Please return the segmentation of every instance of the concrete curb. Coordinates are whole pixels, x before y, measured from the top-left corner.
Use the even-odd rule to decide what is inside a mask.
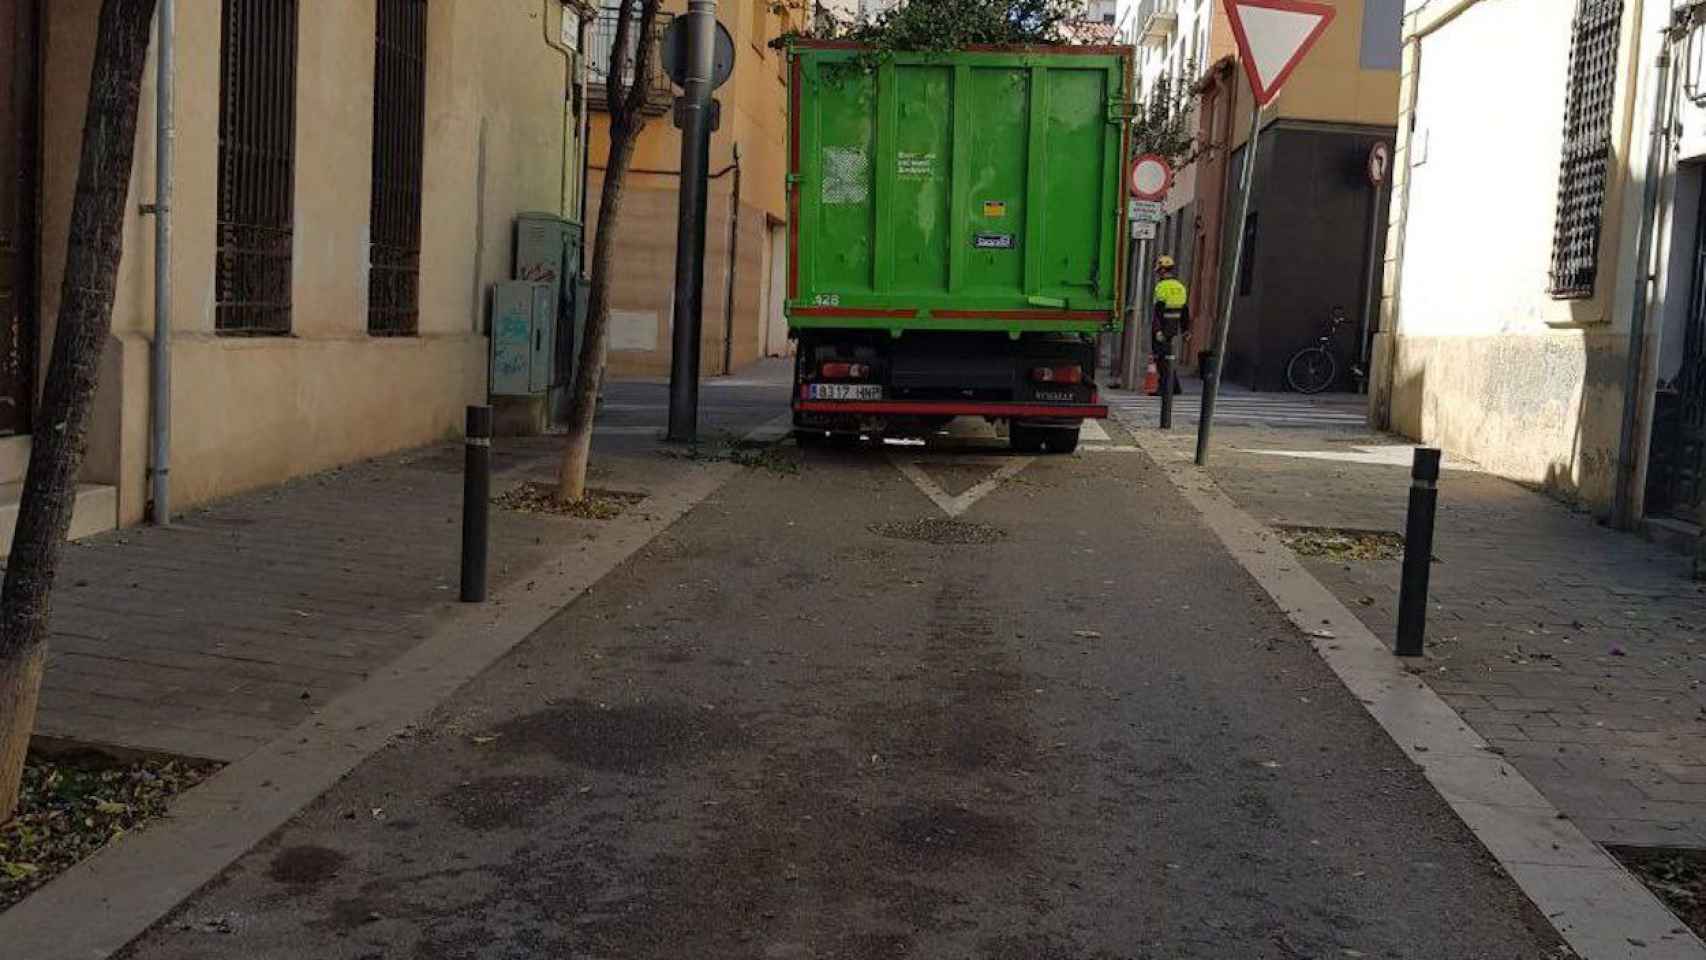
[[[467,608],[418,646],[324,708],[318,715],[234,764],[176,800],[167,818],[105,847],[0,916],[0,954],[32,960],[100,960],[125,947],[376,752],[531,635],[575,599],[740,472],[734,464],[716,463],[686,469],[679,479],[651,493],[639,512],[612,520],[605,536],[570,548],[485,606]],[[761,442],[783,434],[780,418],[747,435]]]
[[[1706,960],[1706,945],[1683,925],[1649,890],[1563,816],[1519,771],[1496,754],[1424,681],[1413,675],[1369,629],[1303,566],[1272,530],[1246,513],[1185,455],[1144,428],[1128,423],[1127,427],[1229,551],[1302,632],[1312,637],[1315,650],[1413,762],[1583,960]]]

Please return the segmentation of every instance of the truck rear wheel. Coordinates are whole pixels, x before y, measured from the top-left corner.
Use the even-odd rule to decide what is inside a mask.
[[[1049,453],[1056,454],[1069,454],[1077,450],[1081,430],[1077,427],[1053,427],[1037,426],[1014,423],[1009,430],[1011,449],[1016,453],[1031,454]]]
[[[1077,449],[1080,438],[1080,427],[1071,427],[1069,428],[1054,428],[1046,431],[1047,436],[1045,440],[1049,453],[1060,454],[1071,454]]]
[[[1043,452],[1045,443],[1044,432],[1042,428],[1016,423],[1012,423],[1009,429],[1010,448],[1016,453],[1025,454],[1038,454]]]

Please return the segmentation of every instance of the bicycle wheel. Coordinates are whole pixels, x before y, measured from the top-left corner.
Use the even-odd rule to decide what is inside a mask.
[[[1337,362],[1330,352],[1321,347],[1310,347],[1299,351],[1289,361],[1286,374],[1288,383],[1294,391],[1303,394],[1315,394],[1323,391],[1333,384],[1337,377]]]

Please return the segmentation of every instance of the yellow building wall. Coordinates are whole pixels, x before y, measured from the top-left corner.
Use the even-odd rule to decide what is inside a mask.
[[[769,269],[767,231],[786,223],[786,111],[785,56],[767,45],[788,27],[764,0],[739,0],[719,5],[718,16],[735,41],[735,70],[715,95],[722,105],[721,124],[711,139],[710,164],[713,174],[731,164],[736,143],[741,150],[742,192],[736,247],[733,315],[724,310],[728,274],[732,173],[712,180],[708,205],[701,370],[706,376],[723,372],[725,348],[735,369],[757,358],[761,353]],[[612,282],[611,346],[607,369],[612,376],[662,376],[669,370],[672,307],[681,139],[667,115],[653,117],[639,138],[623,201]],[[593,112],[589,160],[593,167],[589,198],[589,221],[596,232],[604,167],[608,154],[608,114]],[[664,9],[677,14],[685,11],[685,0],[673,0]]]
[[[1394,126],[1398,117],[1400,70],[1366,69],[1360,64],[1364,9],[1363,0],[1322,0],[1337,8],[1335,19],[1290,77],[1275,100],[1263,110],[1264,124],[1276,119],[1382,126]],[[1239,101],[1233,144],[1241,145],[1247,141],[1251,103],[1248,85],[1241,75],[1237,86]],[[1229,21],[1221,9],[1213,26],[1217,35],[1224,35],[1236,54]]]
[[[1360,62],[1364,9],[1363,0],[1329,0],[1337,9],[1335,20],[1292,75],[1276,100],[1275,109],[1279,116],[1288,119],[1389,126],[1396,122],[1398,107],[1399,70],[1364,70]]]
[[[176,152],[173,239],[172,490],[177,509],[317,470],[451,436],[459,431],[464,405],[484,400],[486,385],[485,315],[489,286],[510,276],[513,217],[524,211],[559,211],[564,201],[565,134],[564,54],[546,41],[560,34],[556,0],[432,0],[429,17],[419,337],[373,338],[366,333],[376,0],[301,0],[298,43],[292,332],[286,337],[228,337],[214,331],[221,2],[217,0],[180,0],[176,49]],[[85,479],[118,486],[121,523],[140,520],[146,507],[149,348],[153,329],[153,220],[136,209],[154,195],[154,76],[151,62],[144,89],[111,341],[91,436]],[[57,310],[98,0],[58,0],[47,6],[44,47],[42,365]]]

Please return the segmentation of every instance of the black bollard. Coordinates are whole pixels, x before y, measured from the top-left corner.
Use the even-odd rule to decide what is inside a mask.
[[[1403,657],[1423,657],[1432,556],[1432,547],[1438,496],[1438,482],[1441,466],[1441,451],[1434,448],[1415,448],[1407,518],[1405,550],[1402,573],[1396,644],[1396,655]]]
[[[461,563],[461,601],[465,603],[481,603],[487,599],[488,535],[490,488],[491,445],[493,430],[493,412],[491,407],[470,405],[466,414],[465,463]]]

